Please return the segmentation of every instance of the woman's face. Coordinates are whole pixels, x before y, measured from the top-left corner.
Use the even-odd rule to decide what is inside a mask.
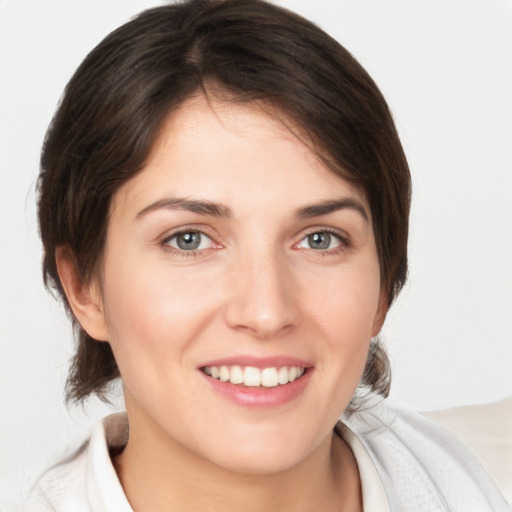
[[[363,371],[370,340],[380,329],[386,311],[381,297],[379,268],[369,208],[363,195],[324,166],[308,148],[279,123],[255,107],[221,103],[210,104],[200,97],[188,100],[177,113],[170,116],[145,168],[115,194],[112,206],[101,283],[106,338],[110,342],[123,379],[131,429],[144,431],[145,436],[236,471],[269,473],[292,467],[330,441],[332,427],[350,400]]]

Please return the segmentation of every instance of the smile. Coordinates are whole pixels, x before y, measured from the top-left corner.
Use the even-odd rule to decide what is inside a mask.
[[[251,366],[244,367],[236,365],[229,366],[225,365],[221,366],[206,366],[200,369],[202,372],[214,379],[233,384],[248,387],[263,387],[270,388],[285,385],[295,381],[304,375],[305,371],[305,367],[295,366],[270,367],[258,368]]]

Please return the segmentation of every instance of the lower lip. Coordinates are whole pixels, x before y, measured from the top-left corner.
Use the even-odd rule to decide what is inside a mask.
[[[313,369],[309,368],[301,377],[290,383],[273,387],[248,387],[218,380],[206,375],[202,371],[201,373],[215,392],[240,406],[265,408],[278,407],[294,400],[303,393],[313,373]]]

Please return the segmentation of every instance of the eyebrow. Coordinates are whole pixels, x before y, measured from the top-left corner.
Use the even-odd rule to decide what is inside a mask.
[[[339,210],[348,209],[354,210],[362,216],[366,222],[369,222],[369,216],[363,204],[354,198],[339,198],[341,199],[329,200],[301,208],[297,212],[297,217],[302,218],[309,218],[326,215]]]
[[[176,210],[185,210],[204,215],[208,215],[216,217],[231,217],[232,213],[229,207],[223,204],[205,200],[195,200],[184,198],[166,198],[154,202],[147,206],[136,215],[136,219],[140,218],[151,212],[159,209]],[[363,217],[366,222],[369,222],[369,217],[362,203],[352,198],[342,198],[340,199],[329,200],[306,206],[297,210],[296,215],[299,218],[311,218],[326,215],[344,209],[351,209],[356,211]]]
[[[139,212],[136,216],[137,219],[142,217],[151,212],[159,209],[176,210],[185,210],[204,215],[208,215],[216,217],[228,217],[232,216],[230,208],[222,204],[203,200],[195,200],[183,198],[167,198],[165,199],[159,200],[149,205]]]

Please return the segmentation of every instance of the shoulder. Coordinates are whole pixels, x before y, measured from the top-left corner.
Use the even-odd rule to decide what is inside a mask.
[[[31,510],[39,512],[51,511],[56,512],[91,512],[95,510],[111,510],[117,512],[132,512],[112,464],[109,450],[122,448],[126,442],[128,425],[126,414],[118,413],[106,417],[97,426],[89,442],[83,445],[73,456],[47,471],[38,481],[33,488],[23,510]]]
[[[366,406],[343,421],[360,440],[372,459],[385,488],[392,509],[430,512],[439,510],[487,512],[511,511],[493,480],[469,448],[452,432],[441,425],[405,406],[392,400],[371,396]]]
[[[36,510],[39,512],[54,511],[71,512],[90,512],[86,490],[86,476],[87,446],[83,445],[74,455],[70,460],[63,462],[47,471],[36,483],[29,496],[28,500],[25,504],[25,509],[30,510]]]
[[[432,412],[422,413],[427,417],[441,424],[454,433],[468,446],[491,476],[508,502],[512,504],[512,396],[506,399],[496,403],[458,407]]]

